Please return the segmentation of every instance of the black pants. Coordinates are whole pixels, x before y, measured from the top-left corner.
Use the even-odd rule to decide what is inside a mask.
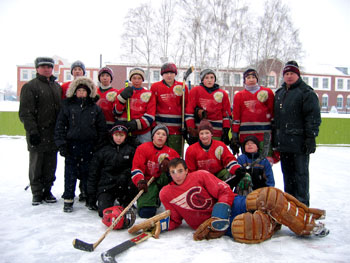
[[[57,151],[42,152],[30,151],[29,154],[29,177],[31,189],[33,195],[43,195],[43,192],[47,192],[51,191],[51,188],[56,178],[55,175],[57,164]]]
[[[283,175],[284,181],[284,191],[292,195],[300,201],[306,205],[309,206],[309,155],[301,153],[284,153],[286,152],[280,154],[281,167]]]

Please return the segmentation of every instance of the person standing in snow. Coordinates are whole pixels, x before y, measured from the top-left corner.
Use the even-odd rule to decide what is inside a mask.
[[[152,93],[152,92],[142,87],[142,84],[145,78],[145,74],[142,68],[132,68],[129,73],[129,79],[133,86],[128,86],[123,89],[117,97],[114,104],[114,113],[119,121],[124,121],[126,126],[131,134],[136,137],[139,143],[150,142],[151,140],[151,127],[154,121],[156,108],[155,102],[155,98]],[[130,112],[130,120],[128,120],[128,109]],[[127,107],[129,102],[129,108]]]
[[[190,91],[188,104],[186,106],[186,121],[187,131],[190,137],[198,139],[198,128],[196,127],[201,119],[208,119],[211,123],[213,127],[213,138],[222,141],[227,145],[229,144],[229,138],[228,134],[230,129],[231,110],[228,95],[225,90],[221,89],[217,83],[216,85],[216,75],[214,71],[210,69],[204,69],[200,74],[201,83]],[[198,122],[194,121],[198,119]]]
[[[55,81],[56,77],[52,74],[54,66],[54,59],[47,57],[39,57],[35,59],[35,65],[37,73],[35,78],[24,85],[21,91],[20,98],[19,117],[24,126],[26,133],[27,144],[29,153],[29,177],[32,194],[32,205],[39,205],[44,201],[48,203],[53,203],[57,201],[50,191],[56,178],[55,175],[57,163],[57,148],[54,141],[54,133],[57,116],[60,110],[62,89],[59,84]]]
[[[72,212],[75,194],[75,190],[77,179],[81,180],[82,186],[85,193],[87,192],[87,180],[90,162],[95,151],[102,146],[107,135],[106,122],[101,108],[95,104],[96,96],[96,88],[95,84],[90,78],[84,77],[79,77],[72,82],[67,91],[67,99],[64,100],[62,108],[58,116],[55,131],[55,142],[60,152],[61,156],[65,157],[65,176],[64,192],[62,196],[64,200],[63,212]]]
[[[183,83],[175,80],[177,73],[177,68],[175,64],[169,62],[162,65],[161,69],[161,73],[163,80],[153,83],[151,87],[151,90],[156,100],[156,107],[155,122],[153,126],[162,123],[168,128],[169,132],[169,137],[167,143],[168,146],[176,150],[180,155],[182,148],[182,133],[181,129],[182,125],[182,114],[186,114],[182,112],[183,91],[182,88]],[[185,105],[187,105],[188,99],[188,89],[185,85]]]
[[[85,67],[84,63],[78,60],[74,62],[73,62],[71,66],[71,74],[73,77],[73,79],[76,79],[78,77],[84,76],[85,74]],[[67,81],[61,85],[62,89],[62,99],[65,99],[66,97],[66,93],[68,89],[70,84],[73,81]]]
[[[283,70],[283,76],[284,82],[280,88],[275,92],[274,107],[274,121],[273,130],[274,146],[280,152],[281,160],[281,166],[284,182],[284,191],[294,196],[300,201],[309,207],[309,162],[310,154],[315,152],[316,148],[316,141],[315,139],[318,135],[321,122],[320,109],[318,97],[311,87],[306,84],[300,76],[300,72],[298,64],[294,61],[288,61]]]

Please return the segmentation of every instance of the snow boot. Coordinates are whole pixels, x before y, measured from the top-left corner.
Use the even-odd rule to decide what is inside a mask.
[[[73,206],[74,200],[70,199],[66,199],[65,198],[64,203],[63,211],[69,213],[73,212]]]
[[[32,201],[32,205],[35,206],[42,204],[43,199],[42,195],[33,195]]]
[[[51,191],[50,191],[46,193],[44,193],[44,201],[47,203],[56,203],[57,201],[57,200],[53,194],[52,195]]]

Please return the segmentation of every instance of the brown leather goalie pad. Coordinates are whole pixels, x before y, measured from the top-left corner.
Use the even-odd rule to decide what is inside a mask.
[[[308,207],[291,195],[273,187],[263,187],[265,188],[260,188],[252,192],[247,196],[246,201],[247,211],[252,211],[259,210],[268,214],[279,223],[288,226],[296,235],[310,235],[315,227],[316,225],[315,220],[325,218],[326,211]]]
[[[242,243],[252,244],[259,243],[268,239],[272,236],[275,231],[277,224],[269,215],[264,213],[260,211],[256,211],[253,213],[248,212],[239,215],[235,217],[232,223],[231,228],[232,235],[235,241]]]

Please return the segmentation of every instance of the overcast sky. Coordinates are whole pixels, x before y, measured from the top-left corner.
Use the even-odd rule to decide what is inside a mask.
[[[80,59],[88,66],[99,67],[101,53],[104,61],[118,62],[121,41],[120,36],[123,31],[123,20],[129,8],[137,7],[141,2],[147,2],[140,0],[131,0],[123,1],[107,0],[101,1],[93,0],[0,0],[0,90],[9,84],[16,88],[16,66],[32,62],[38,56],[52,56],[57,55],[71,62]],[[304,63],[319,63],[350,67],[350,36],[349,32],[350,26],[350,1],[346,0],[283,0],[291,7],[291,14],[295,27],[300,29],[300,36],[306,55]],[[251,0],[253,6],[259,10],[263,1]],[[150,0],[154,5],[161,0]]]

